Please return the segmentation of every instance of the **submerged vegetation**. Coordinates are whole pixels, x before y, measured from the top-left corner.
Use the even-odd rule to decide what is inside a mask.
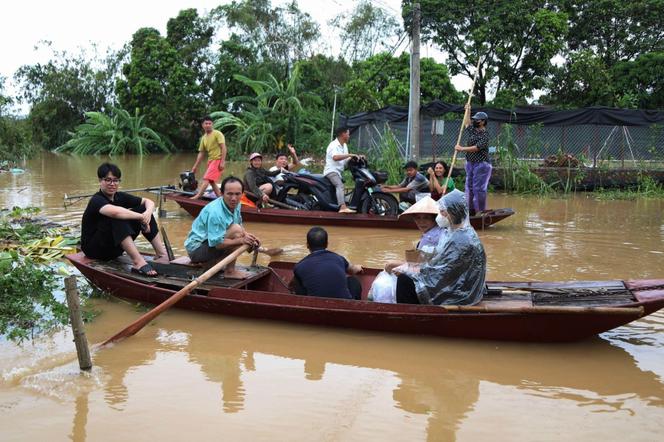
[[[0,243],[0,335],[10,340],[20,342],[24,339],[34,337],[36,333],[48,331],[68,323],[68,311],[63,292],[63,276],[69,274],[57,260],[67,253],[75,252],[75,245],[79,241],[70,229],[55,225],[35,216],[40,210],[36,208],[23,209],[16,207],[9,211],[0,212],[0,235],[3,239]],[[85,302],[93,293],[85,287],[81,292],[85,320],[90,320],[95,314]]]

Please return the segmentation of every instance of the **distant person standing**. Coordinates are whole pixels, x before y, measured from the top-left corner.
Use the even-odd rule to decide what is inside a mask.
[[[466,128],[466,146],[456,145],[454,150],[466,153],[466,163],[465,167],[466,173],[465,191],[471,216],[486,210],[487,191],[488,185],[492,170],[492,166],[489,160],[488,148],[489,140],[487,129],[488,115],[484,112],[477,112],[472,118],[472,127],[471,121],[466,118],[463,123]]]
[[[326,152],[326,160],[323,175],[329,179],[336,189],[336,196],[340,213],[354,213],[356,210],[348,208],[345,202],[345,198],[344,185],[342,179],[342,173],[349,159],[353,157],[360,157],[360,155],[349,153],[347,143],[350,138],[350,130],[345,127],[340,127],[335,130],[336,138],[329,143]]]
[[[225,165],[227,150],[223,133],[217,130],[213,129],[213,122],[211,116],[204,116],[202,126],[204,133],[200,140],[197,158],[191,170],[194,174],[197,168],[207,152],[208,161],[207,168],[200,186],[195,196],[190,199],[197,199],[201,197],[209,184],[217,197],[221,196],[221,192],[217,184],[220,181]]]

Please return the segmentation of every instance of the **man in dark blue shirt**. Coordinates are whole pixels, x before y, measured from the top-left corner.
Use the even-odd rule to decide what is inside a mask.
[[[294,268],[294,278],[292,284],[296,294],[303,295],[347,299],[360,299],[362,288],[358,278],[354,276],[347,276],[347,274],[353,275],[362,271],[362,267],[358,265],[352,265],[343,257],[326,249],[328,244],[328,234],[322,227],[312,227],[307,234],[307,244],[310,254],[297,263]]]

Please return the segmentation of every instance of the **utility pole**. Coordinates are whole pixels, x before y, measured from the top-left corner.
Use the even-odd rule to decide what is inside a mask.
[[[412,35],[410,65],[410,78],[409,123],[409,136],[410,156],[414,161],[419,161],[420,153],[420,2],[415,2],[413,6]]]

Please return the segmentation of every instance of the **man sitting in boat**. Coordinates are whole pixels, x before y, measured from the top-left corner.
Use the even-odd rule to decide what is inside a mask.
[[[192,263],[200,263],[213,264],[219,261],[231,253],[237,248],[245,244],[256,247],[261,243],[257,237],[245,231],[242,224],[240,200],[243,194],[244,188],[243,184],[237,177],[229,176],[223,180],[220,187],[222,197],[207,204],[194,221],[191,229],[185,241],[185,246]],[[224,278],[245,278],[247,273],[235,269],[235,260],[227,265],[224,271]]]
[[[429,182],[425,176],[418,172],[418,164],[414,161],[408,161],[405,165],[406,175],[402,182],[397,185],[393,185],[381,186],[381,191],[391,193],[399,193],[400,201],[413,204],[416,202],[416,194],[419,193],[429,192]]]
[[[363,270],[361,266],[351,264],[343,257],[327,249],[328,243],[328,234],[322,227],[312,227],[307,234],[307,244],[310,254],[295,265],[292,286],[296,294],[301,295],[347,299],[360,299],[362,288],[357,277],[348,275],[355,275]]]
[[[262,167],[262,154],[255,152],[249,156],[249,161],[250,163],[244,176],[244,184],[249,192],[250,192],[254,195],[256,200],[263,203],[267,203],[273,191],[274,187],[270,177],[275,177],[281,173],[281,169],[272,171],[268,171]]]
[[[152,245],[156,254],[154,260],[168,261],[166,249],[153,216],[155,205],[150,199],[142,198],[117,190],[121,181],[121,171],[117,165],[109,163],[104,163],[99,166],[97,173],[99,179],[100,191],[91,198],[85,210],[82,218],[81,241],[81,248],[88,257],[96,259],[108,260],[116,258],[126,252],[132,260],[133,266],[131,270],[147,276],[157,276],[157,272],[148,264],[133,242],[140,232]]]
[[[288,144],[287,146],[290,153],[293,159],[293,162],[289,164],[288,157],[287,153],[282,151],[278,152],[276,156],[275,165],[268,170],[271,172],[278,171],[279,173],[275,176],[271,178],[274,184],[281,185],[284,180],[284,176],[283,171],[291,171],[295,169],[300,163],[295,149],[292,144]]]
[[[438,205],[431,197],[427,196],[419,201],[398,216],[401,218],[412,218],[422,235],[417,244],[417,250],[427,256],[432,255],[443,233],[444,229],[436,223],[436,218],[439,213]],[[386,271],[391,272],[394,268],[405,264],[405,261],[394,260],[396,261],[389,261],[385,266]]]
[[[482,245],[475,231],[469,224],[468,209],[464,193],[454,189],[438,201],[441,215],[449,220],[448,234],[443,235],[431,258],[419,266],[410,266],[398,275],[396,295],[398,303],[447,305],[472,305],[480,302],[486,291],[486,256]]]

